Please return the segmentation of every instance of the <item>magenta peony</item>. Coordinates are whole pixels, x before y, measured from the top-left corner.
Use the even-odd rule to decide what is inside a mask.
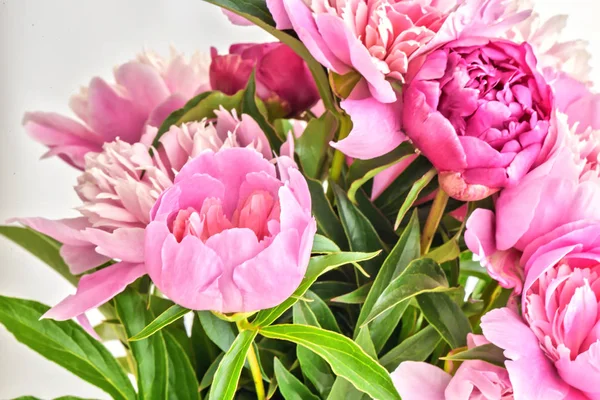
[[[27,132],[36,140],[47,146],[49,150],[44,157],[57,155],[70,164],[80,169],[85,168],[85,155],[89,152],[100,152],[104,143],[113,141],[118,138],[124,142],[133,144],[139,141],[147,125],[159,126],[171,112],[181,107],[195,94],[208,90],[208,63],[202,55],[196,54],[188,61],[183,55],[173,52],[170,59],[166,60],[153,53],[144,53],[134,60],[115,68],[115,84],[110,84],[99,78],[92,79],[89,86],[71,99],[71,107],[82,123],[55,113],[39,112],[26,113],[24,123]]]
[[[405,132],[415,145],[434,165],[440,172],[440,184],[449,195],[460,200],[475,200],[483,198],[500,189],[513,186],[533,167],[545,161],[555,142],[553,131],[549,129],[553,103],[551,90],[536,69],[535,59],[528,44],[517,45],[506,41],[472,38],[452,42],[428,55],[425,61],[405,90],[403,115]]]
[[[286,45],[281,43],[264,43],[262,44],[235,44],[230,47],[229,54],[219,56],[213,48],[212,61],[210,68],[210,82],[213,89],[232,95],[246,87],[249,78],[253,70],[255,71],[257,94],[267,105],[270,109],[277,110],[281,117],[290,117],[297,116],[315,105],[320,98],[310,71],[304,61],[290,48]]]
[[[38,218],[19,219],[20,222],[54,238],[64,244],[60,252],[73,274],[81,274],[114,258],[119,262],[82,278],[76,294],[68,297],[49,311],[46,317],[63,320],[71,318],[102,304],[124,289],[127,285],[146,273],[144,261],[144,231],[150,220],[150,212],[162,192],[171,186],[178,171],[190,160],[206,151],[213,152],[232,147],[246,146],[255,149],[270,157],[272,153],[265,136],[255,121],[243,114],[241,120],[234,114],[222,110],[217,112],[217,120],[211,123],[204,121],[185,124],[180,127],[174,126],[160,138],[161,145],[153,157],[149,155],[149,146],[156,134],[156,128],[149,128],[141,143],[129,144],[120,140],[104,144],[103,152],[86,154],[86,168],[78,180],[77,191],[84,204],[78,209],[85,217],[55,221]]]
[[[428,363],[407,361],[401,363],[397,369],[391,374],[395,386],[403,400],[513,400],[513,389],[507,371],[503,368],[490,364],[484,361],[474,360],[463,362],[456,372],[454,376],[435,366]],[[484,336],[469,334],[467,339],[469,348],[483,345],[489,343]]]
[[[291,295],[304,277],[317,224],[311,215],[311,199],[306,182],[297,169],[280,167],[278,177],[275,167],[253,149],[223,149],[217,153],[206,152],[186,164],[176,177],[174,186],[164,192],[158,200],[151,213],[151,221],[146,230],[145,255],[147,270],[155,285],[173,301],[185,307],[198,310],[213,310],[221,312],[250,312],[275,306]]]

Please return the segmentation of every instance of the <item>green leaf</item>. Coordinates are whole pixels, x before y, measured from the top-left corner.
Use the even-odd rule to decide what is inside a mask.
[[[56,321],[49,319],[39,319],[48,311],[49,307],[34,301],[13,298],[0,296],[0,321],[15,337],[19,341],[46,358],[65,368],[84,380],[98,387],[116,399],[136,399],[136,394],[128,378],[116,360],[102,344],[88,335],[78,324],[72,321]]]
[[[277,135],[275,128],[270,124],[258,107],[256,95],[256,88],[255,73],[254,70],[251,74],[246,87],[243,93],[241,108],[241,112],[248,115],[254,119],[264,133],[268,140],[272,150],[275,150],[280,148],[283,142]]]
[[[216,357],[207,370],[203,377],[199,386],[199,390],[201,391],[209,387],[213,383],[214,376],[221,361],[225,354],[226,353],[222,353]]]
[[[326,152],[329,147],[328,143],[334,135],[338,126],[337,120],[333,113],[326,111],[322,116],[317,119],[313,119],[309,122],[302,135],[296,139],[295,147],[295,151],[298,156],[303,171],[306,176],[318,180],[326,157]]]
[[[420,232],[418,216],[416,210],[413,214],[409,223],[403,232],[399,240],[389,255],[384,262],[365,301],[358,318],[357,326],[363,325],[381,295],[393,279],[400,275],[412,261],[420,256]],[[382,349],[400,320],[405,310],[406,305],[399,305],[389,311],[381,318],[372,322],[369,328],[372,340],[378,352]],[[358,329],[355,332],[355,336],[359,334]]]
[[[178,305],[174,305],[160,315],[149,324],[140,332],[127,340],[131,341],[135,341],[144,339],[150,336],[161,329],[183,317],[186,314],[191,311]]]
[[[334,298],[341,296],[350,292],[356,288],[356,285],[352,283],[330,280],[326,281],[320,281],[316,282],[311,286],[311,290],[325,301],[330,301]]]
[[[130,342],[129,344],[137,365],[139,399],[164,399],[169,392],[168,375],[168,359],[165,341],[161,331],[141,341]],[[119,319],[124,326],[128,337],[133,336],[139,332],[154,319],[152,312],[148,310],[142,296],[130,287],[116,297],[114,301]]]
[[[404,142],[395,149],[388,153],[376,158],[365,160],[355,159],[349,169],[347,180],[349,187],[347,195],[351,202],[356,203],[355,195],[357,190],[376,175],[386,169],[403,161],[407,157],[415,154],[413,146],[409,142]]]
[[[386,289],[382,293],[364,322],[363,325],[367,324],[401,302],[414,297],[422,293],[441,291],[447,291],[449,287],[445,274],[439,265],[434,261],[428,258],[414,260],[398,277],[391,281]]]
[[[308,289],[317,279],[321,275],[342,265],[346,264],[370,259],[377,256],[379,252],[369,253],[343,252],[341,253],[333,253],[328,255],[312,257],[310,260],[305,277],[293,295],[278,306],[268,309],[260,311],[252,322],[252,326],[259,327],[266,326],[271,324],[298,301],[298,298],[302,297]]]
[[[446,293],[425,293],[417,296],[417,301],[426,319],[439,333],[442,337],[453,349],[456,348],[466,346],[466,340],[467,334],[471,332],[469,321],[460,308]]]
[[[332,374],[329,366],[326,361],[317,354],[305,347],[297,346],[297,357],[303,373],[306,377],[314,386],[322,397],[326,397],[330,390],[334,382],[335,378]],[[315,315],[305,302],[297,302],[293,308],[293,320],[294,324],[308,325],[320,328],[321,327]]]
[[[306,179],[311,196],[312,204],[312,212],[316,219],[319,231],[329,238],[341,248],[343,249],[347,249],[347,241],[343,226],[342,225],[331,204],[327,198],[324,191],[323,184],[319,181],[308,178]]]
[[[401,175],[397,178],[379,195],[375,201],[375,205],[391,220],[397,219],[398,212],[406,200],[411,189],[415,182],[423,177],[432,167],[431,163],[424,157],[419,156],[403,171]],[[431,192],[437,185],[432,183],[422,190],[421,197]]]
[[[446,356],[441,358],[442,360],[459,361],[480,360],[504,368],[506,359],[504,355],[504,350],[492,344],[486,344],[472,348],[465,351]]]
[[[290,341],[307,348],[324,358],[330,365],[335,374],[348,380],[358,389],[380,400],[394,399],[399,400],[400,398],[392,383],[389,373],[353,341],[342,335],[311,326],[301,325],[277,325],[259,329],[262,336],[271,338]]]
[[[371,252],[383,249],[384,247],[376,231],[370,222],[348,199],[345,192],[335,183],[331,183],[335,195],[342,224],[348,238],[351,250],[356,251]],[[382,262],[382,257],[376,257],[362,264],[367,273],[372,276],[376,274]]]
[[[168,367],[168,379],[169,383],[168,398],[171,400],[199,400],[198,386],[199,386],[194,369],[184,349],[169,331],[166,330],[161,333],[164,337],[169,362]]]
[[[366,394],[358,390],[347,380],[341,377],[338,377],[333,386],[331,392],[327,398],[327,400],[358,400],[369,398]],[[376,351],[374,347],[368,327],[362,328],[356,339],[356,343],[371,357],[376,360]]]
[[[274,368],[275,374],[279,387],[281,393],[285,400],[319,400],[319,397],[315,396],[305,385],[286,369],[281,363],[278,358],[275,357],[274,362]]]
[[[264,0],[204,0],[210,3],[225,8],[247,19],[251,22],[260,27],[290,47],[306,62],[312,74],[326,109],[331,110],[336,110],[335,101],[330,88],[328,77],[322,65],[314,59],[306,47],[299,40],[285,32],[274,28],[274,22],[267,8]]]
[[[217,345],[222,351],[227,352],[234,341],[236,336],[232,323],[220,319],[209,311],[198,311],[197,315],[207,336],[211,339],[211,341]]]
[[[416,181],[415,181],[407,195],[398,213],[395,221],[394,228],[397,229],[400,225],[406,214],[409,210],[414,204],[422,191],[432,180],[436,176],[437,172],[436,168],[432,168]]]
[[[362,304],[364,303],[371,288],[374,282],[370,282],[349,293],[331,299],[332,303],[333,302],[348,304]]]
[[[63,260],[60,254],[60,249],[62,244],[47,236],[28,227],[10,226],[0,226],[0,234],[4,236],[29,252],[51,267],[70,283],[76,286],[79,280],[79,278],[71,274],[68,267]]]
[[[199,380],[203,378],[212,364],[221,353],[221,349],[213,343],[206,333],[200,321],[198,314],[194,312],[194,316],[191,335],[191,341],[196,363],[196,374]],[[216,364],[215,366],[215,372],[216,370]]]
[[[427,327],[408,338],[392,349],[380,358],[380,363],[389,371],[395,370],[402,361],[425,361],[429,356],[441,340],[439,333],[431,326]]]
[[[178,126],[186,122],[201,121],[206,118],[215,118],[214,111],[219,109],[222,105],[227,110],[241,110],[241,102],[244,91],[242,90],[234,95],[230,96],[218,91],[210,91],[201,93],[188,101],[183,108],[176,110],[169,115],[161,125],[152,143],[153,148],[158,148],[160,143],[160,139],[173,125]]]
[[[362,188],[356,192],[356,200],[358,209],[364,214],[371,223],[384,243],[396,243],[398,239],[398,236],[389,220],[374,204]]]
[[[308,290],[304,296],[306,299],[311,300],[306,304],[312,311],[316,317],[319,324],[322,328],[340,333],[341,332],[337,322],[332,312],[325,302],[317,295],[313,291]]]
[[[211,388],[209,398],[212,400],[229,400],[233,399],[237,390],[238,383],[246,358],[248,352],[258,331],[245,330],[240,332],[220,363],[215,374]]]
[[[341,251],[339,247],[330,239],[320,234],[316,234],[314,238],[312,250],[311,252],[314,254],[325,254],[336,253]]]

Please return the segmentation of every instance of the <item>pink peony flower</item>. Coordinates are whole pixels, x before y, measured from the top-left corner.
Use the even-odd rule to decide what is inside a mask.
[[[505,350],[505,354],[510,360],[506,364],[515,392],[515,398],[530,399],[600,399],[600,315],[598,308],[600,297],[600,222],[579,221],[564,225],[536,239],[526,247],[522,258],[526,277],[523,290],[522,317],[507,309],[494,310],[482,318],[482,328],[487,338]]]
[[[561,226],[579,221],[593,221],[600,220],[600,210],[595,206],[600,200],[600,187],[598,183],[598,157],[600,146],[597,135],[577,134],[568,132],[559,134],[561,145],[558,152],[547,161],[526,175],[517,186],[503,190],[497,198],[495,206],[496,212],[480,209],[474,211],[467,223],[465,241],[468,247],[488,270],[491,276],[505,288],[515,288],[518,295],[521,291],[523,276],[521,254],[529,244],[538,238]],[[567,129],[564,121],[558,120],[559,133]]]
[[[100,152],[104,143],[113,141],[118,138],[127,143],[138,143],[147,125],[158,127],[171,112],[181,107],[195,94],[208,90],[208,64],[202,55],[196,54],[188,61],[183,55],[173,52],[170,59],[166,60],[155,54],[148,52],[140,55],[137,59],[115,68],[115,84],[110,84],[99,78],[92,79],[89,86],[71,99],[71,107],[81,122],[54,113],[42,112],[27,113],[24,118],[25,130],[36,140],[47,146],[49,150],[44,157],[57,155],[76,168],[85,169],[85,155],[90,152]]]
[[[145,256],[148,273],[158,288],[173,301],[185,307],[198,310],[213,310],[221,312],[250,312],[275,306],[290,296],[300,283],[305,273],[316,228],[316,222],[311,216],[311,200],[306,182],[298,170],[281,168],[279,178],[274,166],[252,149],[226,149],[216,153],[205,152],[185,165],[176,177],[174,186],[163,193],[151,212],[151,222],[146,229]]]
[[[554,145],[557,136],[549,129],[553,103],[551,90],[536,69],[535,57],[527,44],[518,45],[507,41],[470,38],[450,43],[428,55],[424,62],[404,92],[404,127],[406,134],[439,171],[440,186],[452,197],[466,201],[479,200],[503,188],[516,185],[529,170],[545,161]]]
[[[286,45],[281,43],[264,43],[262,44],[236,44],[231,46],[228,55],[218,55],[216,49],[212,49],[212,62],[210,66],[210,81],[213,89],[232,95],[246,87],[249,77],[254,69],[258,96],[264,101],[269,108],[278,110],[282,117],[291,117],[296,116],[309,109],[316,104],[320,97],[310,71],[304,61],[290,48]]]
[[[408,361],[401,363],[397,369],[392,373],[392,380],[403,400],[513,400],[513,389],[506,370],[483,361],[474,360],[463,362],[454,376],[435,366],[424,362],[416,362]],[[484,336],[469,334],[468,339],[469,348],[483,345],[489,343]]]
[[[131,144],[119,140],[104,144],[103,152],[86,154],[86,169],[79,178],[76,189],[84,204],[79,209],[83,216],[76,219],[53,221],[40,218],[25,218],[18,221],[54,238],[62,243],[61,254],[73,274],[81,274],[112,259],[118,260],[118,263],[82,277],[76,294],[68,297],[48,312],[45,317],[61,320],[70,319],[104,303],[124,289],[127,285],[146,273],[144,261],[144,234],[146,226],[151,222],[150,211],[163,191],[171,187],[177,173],[190,160],[206,152],[215,152],[226,148],[243,146],[256,149],[266,156],[272,154],[266,138],[257,123],[245,114],[239,120],[235,114],[222,110],[217,112],[217,119],[213,122],[204,121],[185,124],[180,127],[174,126],[160,138],[161,145],[153,157],[149,155],[150,144],[156,135],[156,128],[149,127],[143,142]]]

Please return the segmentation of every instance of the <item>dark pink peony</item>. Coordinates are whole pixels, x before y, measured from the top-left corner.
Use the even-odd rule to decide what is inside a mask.
[[[278,108],[283,116],[295,116],[315,105],[319,98],[318,92],[310,71],[304,61],[290,48],[286,45],[281,43],[264,43],[262,44],[236,44],[231,46],[229,54],[225,55],[218,55],[215,49],[212,50],[212,62],[210,66],[210,82],[213,89],[232,95],[246,86],[253,69],[256,74],[257,94],[267,105]]]
[[[449,195],[460,200],[475,200],[483,198],[503,188],[513,186],[531,169],[545,160],[555,143],[555,131],[549,128],[553,104],[552,91],[536,69],[536,60],[529,45],[525,43],[519,45],[508,41],[479,38],[468,38],[451,42],[428,55],[405,89],[403,117],[405,133],[440,172],[440,184]]]

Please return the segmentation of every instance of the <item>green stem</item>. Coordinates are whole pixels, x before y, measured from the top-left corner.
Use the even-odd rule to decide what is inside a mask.
[[[343,153],[338,150],[337,149],[334,153],[330,171],[330,177],[332,181],[337,183],[340,179],[343,168],[346,161],[346,157]],[[337,139],[338,142],[347,137],[350,132],[352,125],[351,121],[349,117],[345,115],[339,115],[339,133]]]
[[[247,355],[247,360],[249,364],[252,376],[256,391],[257,400],[266,400],[265,389],[263,381],[262,374],[258,359],[253,344],[251,344]],[[248,324],[247,320],[244,319],[236,322],[239,331],[245,330],[245,328]]]
[[[421,254],[423,255],[427,254],[431,246],[434,237],[445,210],[449,197],[445,191],[440,188],[434,200],[429,214],[424,227],[421,239]]]

